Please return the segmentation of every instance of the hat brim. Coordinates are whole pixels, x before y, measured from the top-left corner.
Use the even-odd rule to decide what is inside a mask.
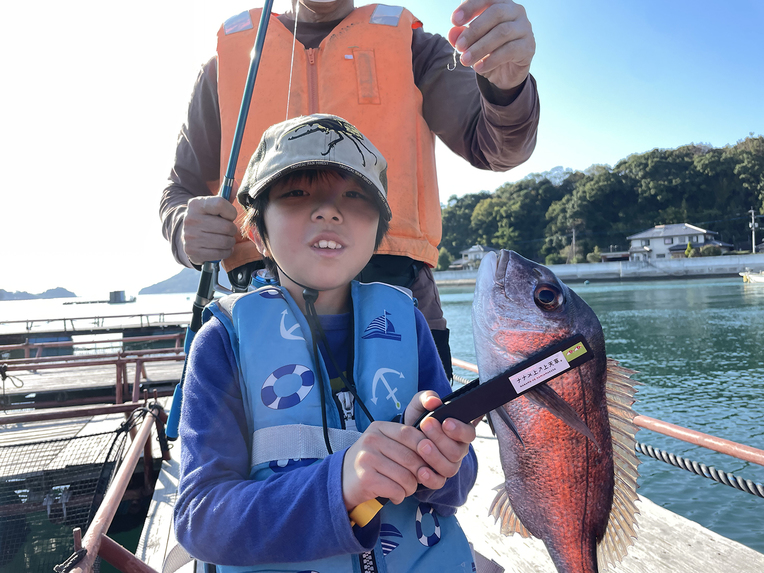
[[[359,171],[343,163],[329,160],[317,160],[313,159],[298,162],[283,168],[271,174],[267,177],[258,180],[254,186],[241,188],[237,194],[237,199],[243,206],[248,207],[255,198],[266,190],[277,180],[292,172],[305,169],[331,169],[345,172],[351,174],[364,183],[376,194],[377,203],[380,207],[382,216],[389,222],[392,217],[392,213],[386,198],[386,192],[368,177]]]

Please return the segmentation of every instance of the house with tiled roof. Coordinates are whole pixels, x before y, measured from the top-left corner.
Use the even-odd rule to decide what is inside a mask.
[[[659,225],[626,238],[632,243],[629,250],[629,261],[652,261],[671,258],[684,258],[688,243],[694,250],[710,245],[717,246],[724,252],[732,250],[733,245],[719,241],[715,237],[718,233],[689,224],[684,223],[680,224]]]
[[[449,265],[449,270],[468,270],[478,268],[482,258],[490,252],[496,252],[498,249],[480,245],[474,245],[467,249],[460,251],[462,258],[456,260]]]

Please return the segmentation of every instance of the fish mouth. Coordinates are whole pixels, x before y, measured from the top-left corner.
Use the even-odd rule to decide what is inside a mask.
[[[532,261],[513,251],[503,249],[497,253],[492,252],[485,256],[481,262],[479,272],[479,276],[485,265],[489,268],[484,272],[488,273],[493,272],[492,281],[496,286],[503,287],[512,286],[506,284],[508,271],[511,267],[513,273],[521,273],[528,276],[533,276],[535,280],[545,280],[549,282],[557,282],[556,277],[547,268]],[[506,292],[507,296],[511,293]]]
[[[494,281],[499,285],[503,285],[505,280],[508,265],[513,252],[506,250],[501,250],[496,265],[494,277]]]
[[[511,253],[505,250],[498,251],[498,257],[496,252],[489,252],[480,262],[476,279],[476,285],[478,289],[489,285],[496,287],[503,288],[505,281],[505,277]]]

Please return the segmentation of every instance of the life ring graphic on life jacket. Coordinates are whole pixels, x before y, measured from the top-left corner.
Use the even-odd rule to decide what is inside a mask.
[[[441,538],[441,530],[438,518],[433,509],[428,503],[420,503],[417,508],[416,519],[416,534],[421,544],[427,547],[431,547],[437,544]],[[427,536],[424,535],[422,525],[422,517],[427,514],[431,514],[434,524],[434,531],[431,535]]]
[[[305,467],[314,463],[318,459],[314,458],[307,458],[305,459],[299,459],[277,460],[271,461],[269,464],[270,469],[275,473],[283,473],[301,467]]]
[[[314,385],[315,378],[313,372],[308,368],[302,365],[294,364],[290,364],[279,368],[269,375],[262,387],[261,394],[262,403],[269,408],[276,410],[287,409],[299,404],[309,393]],[[286,396],[280,396],[276,394],[274,387],[277,381],[281,378],[290,375],[296,375],[301,377],[301,385],[298,390]]]
[[[258,293],[261,297],[268,299],[284,299],[283,294],[276,288],[271,287],[269,288],[265,288],[261,289]]]

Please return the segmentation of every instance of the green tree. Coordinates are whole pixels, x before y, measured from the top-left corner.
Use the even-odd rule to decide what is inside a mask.
[[[707,256],[719,256],[723,253],[720,247],[715,245],[707,245],[700,248],[700,256],[706,257]]]
[[[487,191],[482,191],[477,193],[467,194],[461,197],[451,196],[446,207],[442,207],[442,238],[439,246],[446,248],[453,258],[458,258],[461,251],[477,242],[470,226],[472,214],[479,202],[492,195]]]
[[[689,241],[687,244],[687,246],[684,252],[686,258],[687,257],[688,258],[692,256],[692,253],[693,249]]]
[[[598,263],[602,261],[601,255],[601,251],[599,247],[595,245],[594,250],[587,254],[586,258],[587,262],[592,263]]]
[[[439,251],[438,263],[436,269],[436,270],[440,271],[444,271],[448,269],[449,265],[453,262],[454,258],[453,258],[445,247],[441,247]]]
[[[751,135],[733,146],[714,148],[706,144],[691,144],[672,149],[656,149],[627,157],[612,168],[606,165],[594,165],[581,173],[556,168],[548,172],[530,175],[520,181],[504,184],[492,193],[485,191],[451,199],[443,209],[443,239],[440,245],[456,258],[461,250],[475,244],[515,250],[527,258],[546,261],[548,256],[570,253],[575,229],[576,255],[591,254],[600,244],[626,250],[626,237],[659,224],[688,223],[717,232],[719,239],[742,249],[750,242],[746,213],[753,206],[760,213],[764,213],[764,137]],[[691,248],[686,254],[693,256]]]

